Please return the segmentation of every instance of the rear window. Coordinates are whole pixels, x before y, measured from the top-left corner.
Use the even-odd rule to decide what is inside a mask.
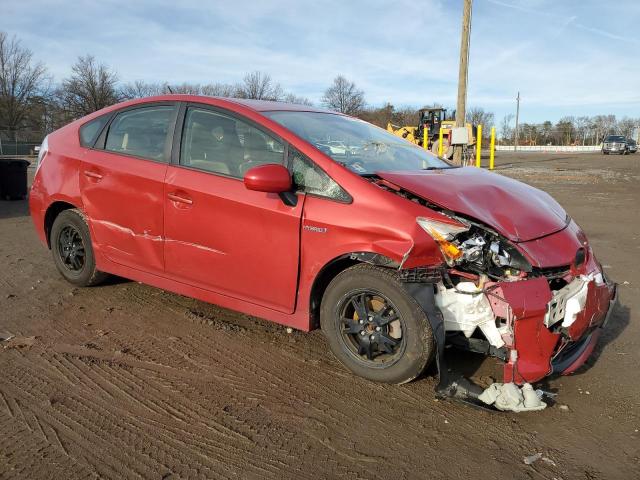
[[[80,137],[80,144],[84,147],[92,147],[95,143],[98,136],[108,121],[109,115],[103,115],[81,126],[79,131]]]

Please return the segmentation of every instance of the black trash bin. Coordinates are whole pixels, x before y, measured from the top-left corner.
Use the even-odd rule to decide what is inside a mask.
[[[27,194],[27,169],[30,164],[30,161],[19,159],[0,159],[0,199],[24,199]]]

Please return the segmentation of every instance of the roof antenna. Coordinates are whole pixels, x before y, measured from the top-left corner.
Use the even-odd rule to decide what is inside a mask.
[[[173,90],[171,89],[170,85],[167,85],[167,89],[169,90],[170,94],[174,94]]]

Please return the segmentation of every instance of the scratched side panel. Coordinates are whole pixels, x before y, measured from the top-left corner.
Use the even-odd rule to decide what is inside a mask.
[[[163,184],[167,166],[166,164],[99,151],[90,150],[85,156],[81,166],[80,181],[83,203],[90,222],[95,242],[102,253],[110,260],[118,264],[158,273],[164,271],[163,250]],[[88,171],[103,175],[100,180],[84,175]]]

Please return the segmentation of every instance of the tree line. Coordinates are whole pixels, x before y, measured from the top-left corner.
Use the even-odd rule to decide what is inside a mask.
[[[166,82],[122,82],[117,72],[91,55],[80,56],[72,66],[68,76],[56,83],[43,63],[35,61],[32,52],[21,44],[20,40],[0,30],[0,132],[9,140],[17,139],[40,142],[43,135],[71,121],[110,105],[126,100],[164,94],[190,94],[276,101],[312,105],[312,100],[287,91],[267,73],[258,71],[248,73],[237,83],[192,83],[170,84]],[[613,115],[599,115],[592,117],[564,117],[554,125],[549,121],[539,124],[521,123],[518,136],[521,144],[556,144],[597,143],[605,134],[616,133],[630,136],[640,120],[627,118],[619,120]],[[389,123],[399,126],[418,125],[418,107],[396,107],[388,102],[380,106],[367,105],[364,91],[342,75],[338,75],[326,89],[319,102],[328,109],[358,117],[384,128]],[[467,121],[485,126],[485,137],[490,133],[488,127],[495,124],[495,114],[480,107],[472,107],[467,114]],[[500,140],[504,143],[512,143],[514,136],[513,115],[506,115],[499,126]]]
[[[237,83],[212,83],[204,84],[192,83],[170,84],[166,82],[153,83],[141,81],[122,83],[117,72],[91,55],[80,56],[72,66],[69,76],[56,83],[43,63],[35,61],[32,52],[23,46],[17,38],[0,31],[0,132],[12,139],[19,131],[22,138],[32,136],[31,140],[42,140],[42,135],[76,119],[121,101],[163,94],[190,94],[276,101],[312,105],[311,100],[287,91],[267,73],[258,71],[248,73]],[[321,101],[325,107],[351,115],[357,115],[365,109],[364,94],[354,83],[339,75],[325,91]]]
[[[518,140],[520,145],[598,145],[606,135],[616,134],[637,140],[638,130],[640,126],[640,118],[633,118],[625,117],[618,120],[615,115],[597,115],[593,116],[565,116],[555,123],[547,121],[538,124],[526,123],[520,124],[518,130]],[[500,127],[501,140],[506,143],[512,143],[515,133],[515,127],[513,123],[513,115],[506,115],[502,120]]]

